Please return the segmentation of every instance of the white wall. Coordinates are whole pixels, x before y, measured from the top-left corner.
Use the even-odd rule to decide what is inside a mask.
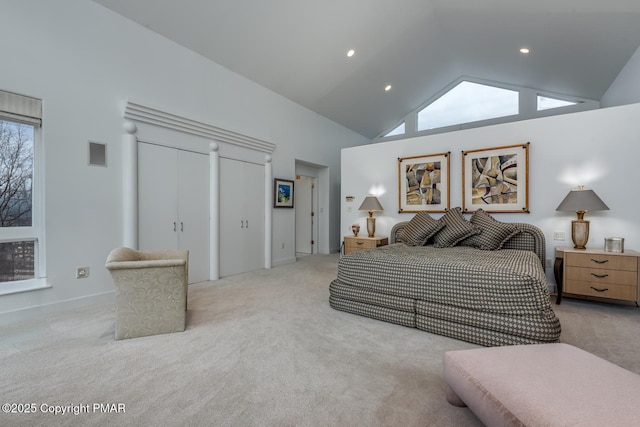
[[[332,248],[339,247],[339,169],[341,148],[366,143],[366,139],[249,81],[242,77],[137,25],[90,1],[72,0],[53,2],[45,0],[3,2],[0,17],[0,48],[3,58],[0,68],[0,89],[19,93],[43,99],[46,197],[46,243],[48,280],[51,289],[0,296],[0,313],[112,292],[113,286],[104,265],[107,253],[122,243],[121,145],[124,103],[127,99],[277,144],[273,157],[273,176],[294,180],[296,159],[327,167],[332,195],[323,201],[329,221]],[[273,263],[295,258],[293,209],[273,211]],[[87,144],[89,140],[106,143],[108,147],[108,168],[87,166]],[[91,276],[87,279],[74,279],[77,266],[90,266]]]
[[[539,226],[546,235],[547,258],[554,258],[554,247],[571,245],[571,220],[575,218],[575,214],[554,211],[570,189],[583,185],[594,190],[609,207],[609,211],[589,212],[585,216],[591,223],[588,247],[604,247],[604,237],[625,237],[625,249],[640,250],[640,229],[637,214],[640,203],[636,187],[640,152],[640,104],[631,105],[556,116],[468,130],[342,149],[342,206],[341,231],[343,235],[351,233],[350,226],[358,222],[365,231],[367,213],[356,210],[373,188],[383,189],[384,194],[378,198],[385,210],[376,214],[376,234],[387,235],[395,222],[412,219],[413,213],[398,213],[398,158],[403,157],[451,152],[451,207],[462,206],[462,151],[530,142],[529,189],[529,214],[515,213],[493,213],[498,220],[512,222],[528,222]],[[553,241],[553,231],[565,231],[567,241]],[[356,196],[352,204],[345,201],[345,196]],[[547,272],[551,282],[550,268]],[[436,218],[442,214],[433,213]]]
[[[607,107],[635,103],[640,102],[640,46],[630,59],[601,99],[601,107]]]

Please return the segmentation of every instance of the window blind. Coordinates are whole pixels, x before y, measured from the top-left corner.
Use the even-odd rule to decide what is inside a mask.
[[[31,124],[35,126],[41,126],[42,112],[42,101],[39,99],[0,90],[0,117],[10,120]]]

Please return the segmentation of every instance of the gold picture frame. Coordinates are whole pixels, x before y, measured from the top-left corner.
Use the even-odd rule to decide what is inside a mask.
[[[450,152],[443,153],[398,158],[398,193],[399,213],[418,212],[422,211],[431,212],[446,212],[450,206]]]
[[[464,212],[473,212],[478,209],[491,212],[529,213],[528,191],[529,187],[529,141],[528,143],[473,150],[462,151],[462,197],[463,201],[462,208]]]

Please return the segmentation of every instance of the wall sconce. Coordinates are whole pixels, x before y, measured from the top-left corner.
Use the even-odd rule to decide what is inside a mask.
[[[583,219],[584,215],[587,211],[604,210],[609,210],[608,206],[599,198],[593,190],[584,190],[584,186],[579,186],[578,190],[571,190],[567,196],[563,200],[555,211],[575,211],[578,218],[572,221],[572,239],[575,249],[586,249],[586,245],[589,237],[589,221]]]
[[[369,215],[367,219],[367,227],[368,237],[374,237],[375,233],[375,219],[373,216],[373,211],[383,211],[383,208],[380,203],[376,196],[367,196],[364,200],[359,209],[360,210],[368,211]]]

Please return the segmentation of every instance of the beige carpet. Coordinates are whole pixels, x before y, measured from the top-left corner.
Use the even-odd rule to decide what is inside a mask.
[[[112,304],[104,304],[2,327],[0,335],[0,403],[36,404],[36,414],[0,414],[0,426],[94,425],[316,426],[472,426],[481,424],[468,409],[450,406],[445,400],[441,358],[446,350],[473,348],[473,344],[333,310],[328,303],[328,284],[336,275],[337,255],[303,257],[297,263],[190,286],[188,328],[183,332],[114,342],[114,316]],[[566,299],[561,306],[554,306],[563,325],[562,341],[585,349],[640,374],[640,308]],[[94,404],[122,404],[126,412],[94,413]],[[59,410],[82,410],[89,413],[45,414],[41,410],[57,406]]]

